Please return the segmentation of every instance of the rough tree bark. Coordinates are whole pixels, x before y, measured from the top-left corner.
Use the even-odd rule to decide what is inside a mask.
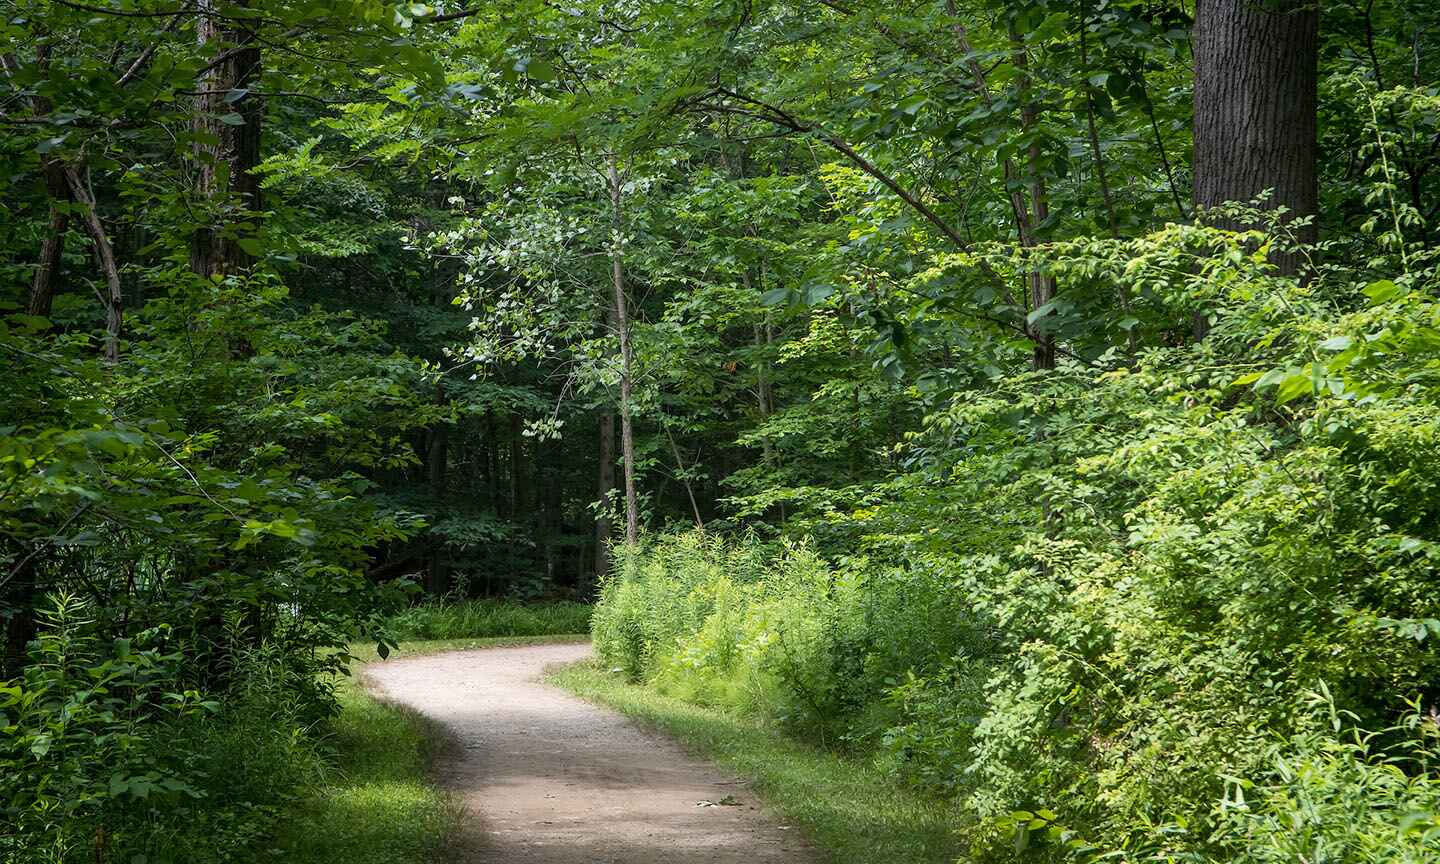
[[[1317,157],[1318,3],[1314,0],[1197,0],[1193,39],[1195,66],[1194,105],[1194,202],[1198,210],[1231,201],[1249,201],[1268,189],[1275,190],[1267,206],[1287,208],[1290,219],[1316,215],[1318,208]],[[1281,251],[1271,258],[1284,272],[1296,273],[1302,261],[1295,253]],[[1296,231],[1301,242],[1314,242],[1318,233],[1313,223]]]
[[[263,99],[252,91],[259,82],[262,61],[257,24],[249,21],[223,20],[216,17],[214,0],[199,0],[196,32],[199,45],[212,47],[217,58],[224,58],[198,80],[194,122],[197,133],[215,142],[206,141],[196,146],[196,190],[200,198],[214,206],[211,218],[233,205],[252,212],[261,207],[259,181],[252,171],[260,162]],[[242,249],[233,233],[214,223],[198,228],[192,238],[190,261],[192,271],[205,277],[236,272],[252,264],[252,257]]]
[[[612,236],[610,251],[614,315],[618,335],[621,369],[619,410],[621,421],[621,439],[626,507],[626,542],[634,545],[638,540],[638,504],[635,476],[634,442],[631,404],[632,388],[632,352],[629,329],[629,317],[626,298],[623,253],[623,184],[618,170],[616,156],[612,153],[607,155],[607,177],[610,195]]]

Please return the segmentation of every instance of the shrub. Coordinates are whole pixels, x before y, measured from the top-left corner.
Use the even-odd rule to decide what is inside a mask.
[[[318,723],[334,707],[327,688],[315,682],[324,665],[277,645],[263,644],[228,655],[233,688],[209,695],[185,688],[181,652],[162,627],[129,639],[104,640],[93,629],[86,605],[63,594],[45,614],[46,624],[34,646],[24,677],[0,687],[0,812],[7,830],[0,834],[0,861],[16,864],[106,860],[164,862],[251,860],[284,807],[324,770]]]

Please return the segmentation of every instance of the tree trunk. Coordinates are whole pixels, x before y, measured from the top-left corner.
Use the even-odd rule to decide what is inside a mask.
[[[512,519],[517,520],[522,519],[528,509],[527,500],[528,482],[526,475],[524,459],[523,434],[524,419],[517,413],[510,415],[510,498]]]
[[[447,482],[449,427],[447,423],[439,422],[429,430],[427,453],[427,475],[434,514],[437,519],[443,515],[443,511]],[[443,541],[438,536],[433,540],[427,572],[427,592],[433,596],[443,595],[448,588],[448,563]],[[443,390],[437,389],[437,397],[443,400]]]
[[[70,197],[62,166],[48,159],[42,164],[49,201],[49,221],[48,232],[42,243],[38,265],[33,282],[27,310],[29,314],[48,318],[51,313],[54,296],[58,289],[65,237],[68,227],[68,215],[60,208]]]
[[[223,228],[223,222],[238,221],[219,216],[235,205],[248,212],[260,209],[259,179],[252,171],[260,162],[262,98],[250,92],[259,82],[262,58],[258,40],[258,24],[215,18],[213,0],[199,0],[196,32],[199,45],[212,47],[217,57],[237,47],[242,47],[200,78],[196,100],[195,131],[204,139],[196,145],[196,190],[202,202],[208,205],[207,224],[197,230],[192,238],[190,265],[193,272],[206,277],[237,272],[253,263],[253,259],[240,245],[234,233]]]
[[[598,487],[598,498],[601,508],[607,508],[611,492],[615,486],[615,446],[614,413],[608,410],[601,413],[599,420]],[[612,530],[607,510],[603,509],[598,512],[595,524],[595,572],[597,579],[608,573],[610,564],[609,545]]]
[[[1032,247],[1038,244],[1037,231],[1048,218],[1048,191],[1041,169],[1041,151],[1038,143],[1032,143],[1027,150],[1027,163],[1029,195],[1028,219],[1021,219],[1021,244]],[[1011,42],[1013,63],[1019,75],[1016,84],[1021,105],[1021,127],[1023,133],[1029,133],[1038,120],[1039,110],[1030,93],[1032,83],[1028,70],[1028,55],[1020,34],[1011,27]],[[1055,337],[1041,326],[1047,312],[1028,325],[1034,345],[1031,364],[1034,370],[1054,370],[1056,363]],[[1030,308],[1033,312],[1053,302],[1056,292],[1056,279],[1052,276],[1035,271],[1028,274]]]
[[[625,290],[623,256],[623,189],[614,154],[607,154],[607,176],[610,190],[612,230],[611,251],[613,301],[619,344],[621,370],[620,393],[621,440],[626,504],[626,543],[638,543],[638,502],[636,488],[634,446],[631,400],[632,349],[630,344],[629,319]]]
[[[41,161],[49,207],[49,220],[48,233],[43,241],[27,309],[29,314],[47,318],[52,310],[53,297],[57,289],[66,232],[69,220],[62,206],[70,197],[64,163],[43,155]],[[53,109],[53,104],[47,96],[37,92],[30,99],[33,115],[38,118],[47,117]],[[41,41],[36,48],[36,67],[43,72],[49,72],[50,45]],[[16,66],[14,58],[6,56],[2,64],[8,77]]]
[[[110,241],[97,211],[95,200],[77,169],[67,166],[64,170],[64,175],[71,197],[82,207],[82,222],[91,238],[95,254],[105,278],[107,291],[102,297],[106,311],[105,359],[112,364],[119,361],[119,342],[123,327],[123,291],[118,267]]]
[[[486,477],[486,486],[490,508],[496,515],[501,514],[499,486],[499,456],[497,435],[493,409],[487,409],[485,415],[484,430]]]
[[[1249,202],[1267,189],[1275,190],[1266,206],[1287,208],[1286,220],[1313,216],[1318,212],[1317,153],[1318,7],[1316,0],[1197,0],[1193,39],[1195,66],[1194,103],[1194,202],[1198,210],[1231,201]],[[1286,273],[1297,273],[1302,259],[1291,251],[1274,252],[1271,260]],[[1318,232],[1313,224],[1296,230],[1300,242],[1314,243]]]

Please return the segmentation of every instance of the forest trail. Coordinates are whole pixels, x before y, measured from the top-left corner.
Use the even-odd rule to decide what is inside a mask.
[[[583,659],[591,654],[588,644],[558,644],[462,651],[374,663],[364,669],[370,684],[383,695],[444,725],[457,744],[437,764],[438,781],[464,801],[465,861],[530,864],[712,864],[783,862],[806,864],[821,860],[795,829],[786,827],[763,811],[743,781],[685,753],[674,741],[641,729],[618,714],[599,708],[542,682],[546,666]],[[706,806],[729,797],[739,804]]]

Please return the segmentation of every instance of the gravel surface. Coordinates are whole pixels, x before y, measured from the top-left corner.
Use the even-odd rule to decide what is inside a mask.
[[[816,864],[822,858],[791,828],[765,812],[743,781],[687,754],[674,741],[641,729],[621,716],[578,699],[539,680],[547,666],[587,658],[589,645],[567,644],[472,650],[372,663],[365,668],[366,678],[382,695],[410,707],[445,726],[456,744],[437,764],[438,780],[465,804],[464,860],[489,864],[759,864]]]

